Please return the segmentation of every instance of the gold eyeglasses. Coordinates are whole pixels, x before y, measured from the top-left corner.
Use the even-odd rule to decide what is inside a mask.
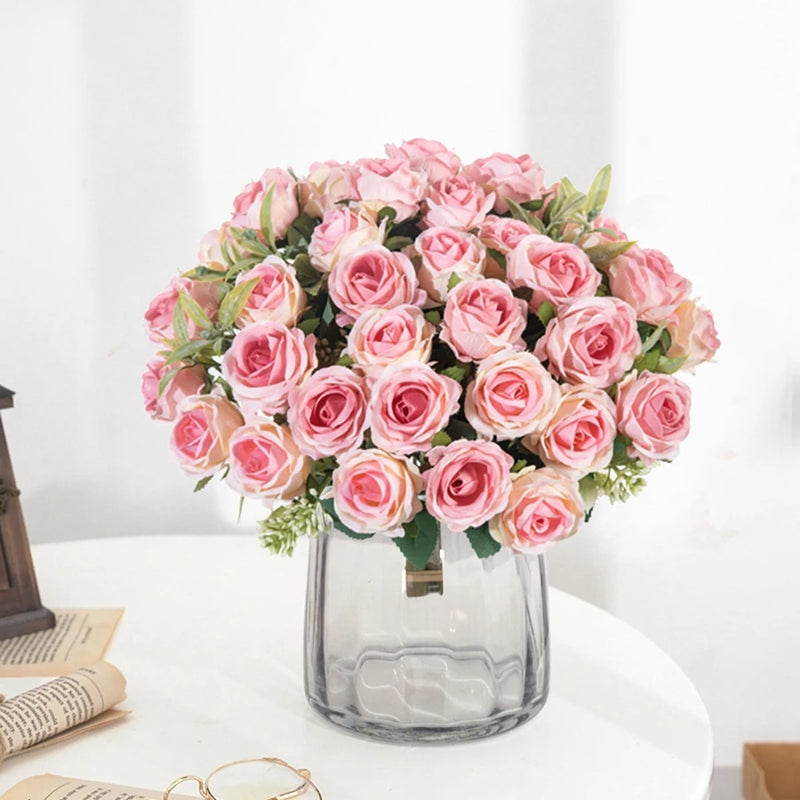
[[[175,788],[187,781],[193,781],[197,783],[200,795],[205,800],[294,800],[298,798],[305,800],[322,800],[322,795],[311,780],[310,771],[303,769],[296,769],[280,759],[263,757],[230,762],[215,769],[204,780],[197,776],[183,776],[173,781],[163,793],[163,800],[167,800]]]

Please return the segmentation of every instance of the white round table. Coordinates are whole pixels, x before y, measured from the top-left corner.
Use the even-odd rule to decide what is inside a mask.
[[[326,800],[426,799],[583,800],[701,800],[708,797],[712,766],[712,737],[707,713],[696,691],[678,667],[646,638],[605,612],[553,588],[550,594],[552,662],[550,699],[539,716],[516,730],[476,742],[451,745],[406,746],[371,742],[346,733],[317,716],[306,703],[301,682],[306,552],[302,546],[293,558],[275,557],[261,549],[255,535],[227,536],[151,536],[74,541],[32,548],[42,601],[49,607],[126,607],[126,611],[106,657],[127,676],[129,716],[118,724],[6,761],[0,770],[0,792],[27,776],[45,772],[161,790],[176,776],[191,773],[205,775],[222,762],[259,755],[276,756],[309,770]],[[10,696],[43,679],[0,679],[0,691]]]

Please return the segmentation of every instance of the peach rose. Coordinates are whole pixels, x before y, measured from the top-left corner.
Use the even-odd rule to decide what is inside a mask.
[[[613,294],[624,300],[636,310],[637,319],[657,325],[670,315],[680,303],[687,299],[691,290],[691,285],[689,281],[676,273],[669,259],[659,251],[651,249],[644,249],[634,246],[629,251],[613,260],[608,269],[610,287]]]
[[[395,454],[407,454],[430,449],[433,437],[448,424],[450,417],[457,411],[461,387],[455,380],[439,374],[427,364],[401,364],[387,367],[372,387],[369,414],[372,440],[379,447]]]
[[[671,358],[687,357],[682,368],[693,370],[696,366],[713,358],[720,345],[712,314],[695,300],[688,300],[681,303],[667,319],[666,329],[671,338],[671,343],[666,355]]]
[[[601,388],[606,388],[617,382],[632,366],[642,347],[636,324],[635,312],[627,303],[614,297],[589,297],[576,300],[559,307],[556,317],[549,322],[545,334],[536,344],[534,353],[541,361],[548,360],[548,368],[551,373],[573,384],[582,383]]]
[[[308,254],[313,266],[320,272],[329,273],[341,259],[363,246],[370,244],[381,244],[383,241],[385,225],[378,226],[373,219],[359,209],[338,207],[325,212],[322,221],[313,231],[308,249]]]
[[[447,343],[459,359],[465,361],[480,361],[495,353],[509,348],[520,350],[526,348],[521,336],[527,324],[527,305],[524,300],[514,297],[508,285],[496,279],[483,279],[478,281],[458,283],[451,291],[446,302],[440,335],[441,340]]]
[[[426,320],[421,309],[416,306],[405,304],[391,309],[374,309],[364,312],[355,322],[349,334],[346,351],[357,367],[369,374],[377,374],[381,369],[394,363],[427,362],[430,357],[435,327]]]
[[[494,207],[498,213],[506,213],[509,209],[506,197],[518,203],[540,198],[544,191],[544,171],[528,154],[515,158],[507,154],[496,153],[486,158],[478,159],[471,164],[464,167],[464,174],[473,181],[477,183],[487,192],[494,192],[496,196]]]
[[[235,260],[239,251],[230,233],[230,222],[225,222],[217,229],[212,230],[205,234],[201,240],[197,256],[198,262],[202,266],[219,271],[228,271],[229,265],[223,253],[223,244],[227,249],[228,255]]]
[[[341,521],[349,528],[358,533],[380,533],[392,537],[403,536],[402,525],[412,519],[423,508],[418,496],[422,490],[422,480],[418,469],[409,459],[376,449],[357,451],[341,459],[333,475],[333,495],[335,510]]]
[[[157,355],[148,362],[146,371],[143,375],[141,388],[146,410],[152,419],[170,421],[177,417],[179,405],[186,397],[202,393],[205,383],[205,372],[202,366],[186,367],[182,368],[169,380],[160,396],[158,390],[159,384],[165,374],[181,365],[175,364],[167,366],[164,356]]]
[[[406,159],[410,161],[412,168],[424,171],[427,175],[430,182],[434,182],[446,179],[456,174],[461,167],[460,158],[438,141],[419,138],[403,141],[399,146],[393,145],[386,145],[385,149],[389,159]]]
[[[605,392],[588,385],[577,385],[566,387],[553,415],[549,419],[537,441],[527,438],[523,441],[523,445],[539,455],[546,465],[554,467],[563,467],[581,475],[606,468],[613,457],[614,440],[617,432],[615,404]]]
[[[306,295],[298,281],[293,268],[277,256],[271,256],[249,270],[239,273],[236,280],[237,284],[253,280],[258,280],[245,305],[236,320],[236,327],[242,327],[253,322],[269,320],[293,327],[306,308]]]
[[[224,378],[230,385],[237,401],[247,412],[260,412],[267,415],[286,412],[289,393],[304,381],[317,365],[314,336],[306,336],[297,328],[289,328],[280,323],[269,321],[251,323],[239,331],[221,361],[221,370]]]
[[[584,506],[575,480],[556,469],[529,467],[512,476],[510,493],[506,507],[489,521],[489,531],[495,540],[519,553],[530,554],[540,553],[554,542],[571,536],[578,530],[584,515]]]
[[[404,158],[393,158],[389,159],[361,159],[355,162],[355,183],[359,199],[364,206],[375,212],[384,207],[392,208],[397,212],[396,221],[401,222],[417,215],[427,182],[426,174],[412,168],[410,161]]]
[[[318,370],[290,393],[287,417],[294,438],[302,452],[315,459],[342,455],[359,447],[363,440],[363,434],[366,427],[367,391],[364,379],[343,366],[330,366]]]
[[[480,185],[459,174],[431,184],[425,195],[423,222],[425,227],[448,227],[463,230],[478,227],[492,208],[495,201],[494,193],[485,193]]]
[[[185,399],[179,410],[179,415],[173,429],[170,441],[170,445],[186,474],[201,477],[213,474],[227,460],[229,453],[229,440],[233,432],[243,424],[243,419],[236,406],[224,398],[214,395],[194,395]]]
[[[560,397],[560,387],[533,354],[523,351],[504,350],[489,357],[478,364],[474,379],[467,388],[464,408],[467,419],[479,435],[504,440],[509,440],[528,435],[536,436],[552,413]]]
[[[271,505],[274,500],[291,500],[305,493],[305,483],[310,471],[310,460],[301,453],[288,428],[266,420],[252,421],[236,429],[229,439],[230,457],[230,469],[226,480],[239,494],[249,497],[263,499]]]
[[[620,433],[630,438],[631,444],[628,448],[628,455],[649,464],[661,459],[671,460],[678,454],[679,444],[689,435],[690,423],[691,392],[687,385],[673,376],[664,374],[654,374],[644,370],[638,377],[632,375],[620,384],[616,400],[617,416]]]
[[[172,279],[167,289],[155,297],[144,314],[148,329],[149,338],[158,343],[175,339],[173,327],[173,316],[179,293],[183,292],[196,301],[201,307],[212,322],[216,320],[219,307],[218,288],[214,281],[193,281],[184,277],[177,277]],[[196,338],[200,330],[193,320],[187,318],[186,322],[189,339]]]
[[[249,228],[260,231],[260,215],[263,201],[270,188],[274,187],[271,206],[271,220],[276,242],[284,238],[291,224],[299,214],[296,192],[297,184],[293,177],[285,169],[266,169],[259,180],[249,183],[234,200],[231,225],[238,228]]]
[[[419,262],[418,281],[432,302],[431,305],[439,305],[445,302],[448,294],[448,283],[454,274],[463,281],[473,280],[482,277],[486,254],[485,246],[473,235],[446,227],[432,227],[422,232],[417,238],[412,248]]]
[[[410,260],[403,253],[390,251],[381,245],[366,245],[351,253],[337,263],[330,274],[328,288],[331,300],[342,313],[336,319],[341,326],[352,323],[365,311],[376,308],[390,308],[405,304],[422,306],[426,297],[424,292],[419,289],[416,273]]]
[[[556,242],[544,235],[531,234],[520,241],[507,260],[508,283],[513,287],[527,286],[534,291],[529,304],[532,311],[537,311],[544,301],[548,301],[556,307],[572,299],[594,296],[603,277],[580,247],[566,242]]]
[[[321,217],[327,212],[338,207],[337,202],[356,198],[357,194],[354,177],[354,169],[351,164],[332,161],[327,161],[323,163],[315,162],[310,167],[308,176],[298,182],[298,190],[300,205],[304,213],[312,217]]]
[[[431,515],[455,531],[461,531],[482,525],[505,507],[511,488],[510,470],[515,460],[494,443],[481,440],[472,441],[463,439],[455,441],[446,447],[438,447],[431,450],[427,457],[433,468],[423,474],[426,488],[426,506]]]

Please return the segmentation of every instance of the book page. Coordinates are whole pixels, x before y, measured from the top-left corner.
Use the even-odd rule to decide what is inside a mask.
[[[82,667],[94,664],[102,659],[125,609],[54,609],[56,624],[53,628],[0,641],[0,677],[52,676],[65,674]]]
[[[163,792],[109,784],[97,783],[48,774],[44,774],[25,779],[3,794],[0,800],[161,800]]]
[[[106,662],[99,662],[25,692],[0,704],[0,760],[63,733],[99,716],[125,698],[125,679],[114,666]]]

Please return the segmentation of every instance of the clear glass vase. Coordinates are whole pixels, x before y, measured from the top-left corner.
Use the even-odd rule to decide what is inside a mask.
[[[441,528],[439,544],[424,570],[415,569],[388,538],[378,536],[361,542],[336,531],[318,536],[311,544],[307,593],[305,644],[305,690],[310,705],[329,720],[353,732],[378,739],[405,742],[472,740],[510,729],[533,717],[544,705],[548,692],[549,664],[546,582],[543,557],[514,555],[507,547],[488,559],[477,559],[465,535]]]

